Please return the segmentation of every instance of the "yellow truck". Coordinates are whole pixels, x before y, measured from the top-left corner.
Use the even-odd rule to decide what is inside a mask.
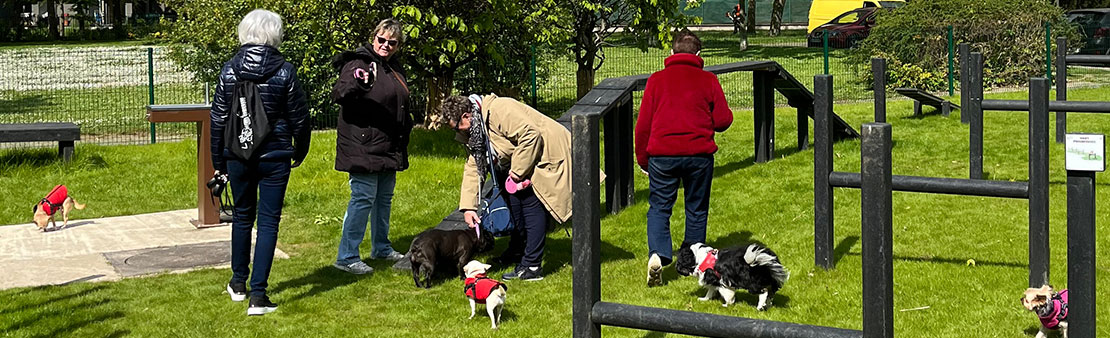
[[[826,23],[844,13],[857,8],[870,7],[887,7],[894,8],[902,6],[906,4],[905,0],[813,0],[810,7],[807,32],[811,32],[816,28]]]

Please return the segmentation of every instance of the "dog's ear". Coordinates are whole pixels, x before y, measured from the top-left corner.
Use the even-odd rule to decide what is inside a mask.
[[[487,271],[492,268],[492,266],[488,264],[483,264],[481,265],[482,269],[487,270]]]

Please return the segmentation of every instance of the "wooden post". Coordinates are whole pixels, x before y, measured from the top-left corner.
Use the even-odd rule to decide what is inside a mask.
[[[204,104],[192,104],[190,105],[156,105],[148,106],[147,113],[147,118],[150,123],[171,122],[194,122],[197,126],[197,197],[198,219],[192,222],[197,228],[223,225],[219,218],[220,206],[217,200],[212,197],[210,192],[206,185],[207,181],[213,177],[215,171],[211,158],[210,112],[212,106]]]

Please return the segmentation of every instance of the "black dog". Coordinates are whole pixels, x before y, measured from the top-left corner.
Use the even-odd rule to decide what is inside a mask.
[[[463,268],[472,258],[474,254],[490,251],[494,246],[494,237],[490,232],[483,229],[480,236],[472,229],[447,230],[429,229],[415,237],[410,247],[409,254],[414,281],[417,287],[430,288],[437,260],[445,260],[456,263],[457,274],[462,278],[466,278]]]
[[[699,284],[708,289],[706,296],[698,299],[703,301],[711,299],[716,293],[720,293],[725,302],[722,306],[729,306],[734,302],[735,290],[742,289],[759,296],[758,310],[763,311],[769,307],[775,294],[789,277],[789,273],[781,264],[778,257],[773,251],[757,244],[753,244],[721,250],[715,249],[701,243],[684,244],[677,254],[676,261],[676,272],[684,276],[696,275],[699,279]]]

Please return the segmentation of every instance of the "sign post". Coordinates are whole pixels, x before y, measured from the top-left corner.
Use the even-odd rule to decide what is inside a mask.
[[[1065,143],[1067,178],[1067,253],[1069,292],[1068,318],[1070,335],[1080,337],[1096,337],[1095,303],[1095,174],[1105,170],[1105,155],[1104,134],[1067,134]]]

